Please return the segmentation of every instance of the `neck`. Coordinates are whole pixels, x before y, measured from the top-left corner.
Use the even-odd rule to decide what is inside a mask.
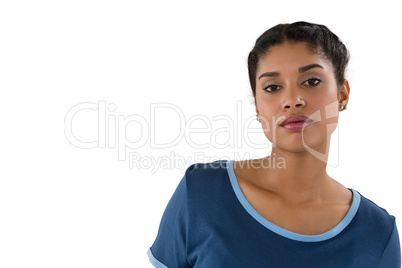
[[[328,175],[326,170],[328,155],[320,157],[320,159],[306,151],[302,152],[291,152],[282,150],[274,147],[270,156],[263,159],[263,161],[268,161],[272,162],[274,157],[277,163],[281,160],[284,164],[283,166],[264,168],[266,165],[259,171],[262,173],[259,177],[262,183],[266,188],[282,197],[283,199],[294,202],[302,202],[312,200],[321,200],[325,194],[325,191],[330,184],[332,179]]]

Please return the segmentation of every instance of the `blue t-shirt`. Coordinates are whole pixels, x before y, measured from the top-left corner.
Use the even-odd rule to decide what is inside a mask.
[[[248,202],[241,191],[234,173],[232,160],[220,160],[204,164],[196,163],[187,168],[184,176],[170,200],[163,215],[156,240],[148,251],[150,262],[156,267],[182,268],[187,267],[203,268],[238,267],[256,268],[263,267],[329,267],[344,268],[348,267],[361,268],[380,267],[401,268],[401,253],[398,233],[394,217],[353,189],[353,202],[347,214],[339,224],[324,234],[316,235],[303,235],[288,231],[270,222],[261,216]]]

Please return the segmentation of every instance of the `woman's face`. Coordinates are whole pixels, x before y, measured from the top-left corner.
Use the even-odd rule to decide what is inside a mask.
[[[266,137],[277,147],[287,151],[301,152],[313,150],[322,154],[327,152],[327,142],[329,146],[329,138],[336,128],[337,124],[340,104],[346,105],[348,97],[349,89],[347,82],[339,87],[336,82],[332,65],[321,56],[313,52],[303,43],[286,43],[269,48],[268,52],[259,62],[256,79],[256,111],[259,116]],[[299,115],[308,117],[313,123],[296,123],[285,125],[281,125],[286,118]],[[338,100],[338,87],[340,90]]]

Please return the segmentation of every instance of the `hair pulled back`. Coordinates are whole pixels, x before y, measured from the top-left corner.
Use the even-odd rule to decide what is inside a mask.
[[[256,77],[260,59],[268,52],[271,47],[285,43],[296,43],[301,42],[306,43],[311,50],[316,53],[319,54],[332,64],[336,81],[339,86],[343,84],[345,80],[345,71],[350,58],[349,52],[341,40],[324,25],[310,23],[301,21],[290,24],[279,24],[267,30],[257,39],[255,44],[248,57],[248,70],[250,83],[254,98],[256,95]]]

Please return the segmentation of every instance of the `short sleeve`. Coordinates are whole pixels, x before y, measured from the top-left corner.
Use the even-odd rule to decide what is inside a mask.
[[[148,256],[151,263],[158,268],[163,268],[167,267],[172,268],[181,268],[190,267],[187,262],[186,246],[187,222],[187,197],[186,176],[184,176],[172,196],[165,210],[161,220],[156,240],[148,251]]]
[[[399,236],[397,228],[395,223],[391,235],[382,255],[379,266],[381,268],[400,268],[401,266],[401,252]]]

